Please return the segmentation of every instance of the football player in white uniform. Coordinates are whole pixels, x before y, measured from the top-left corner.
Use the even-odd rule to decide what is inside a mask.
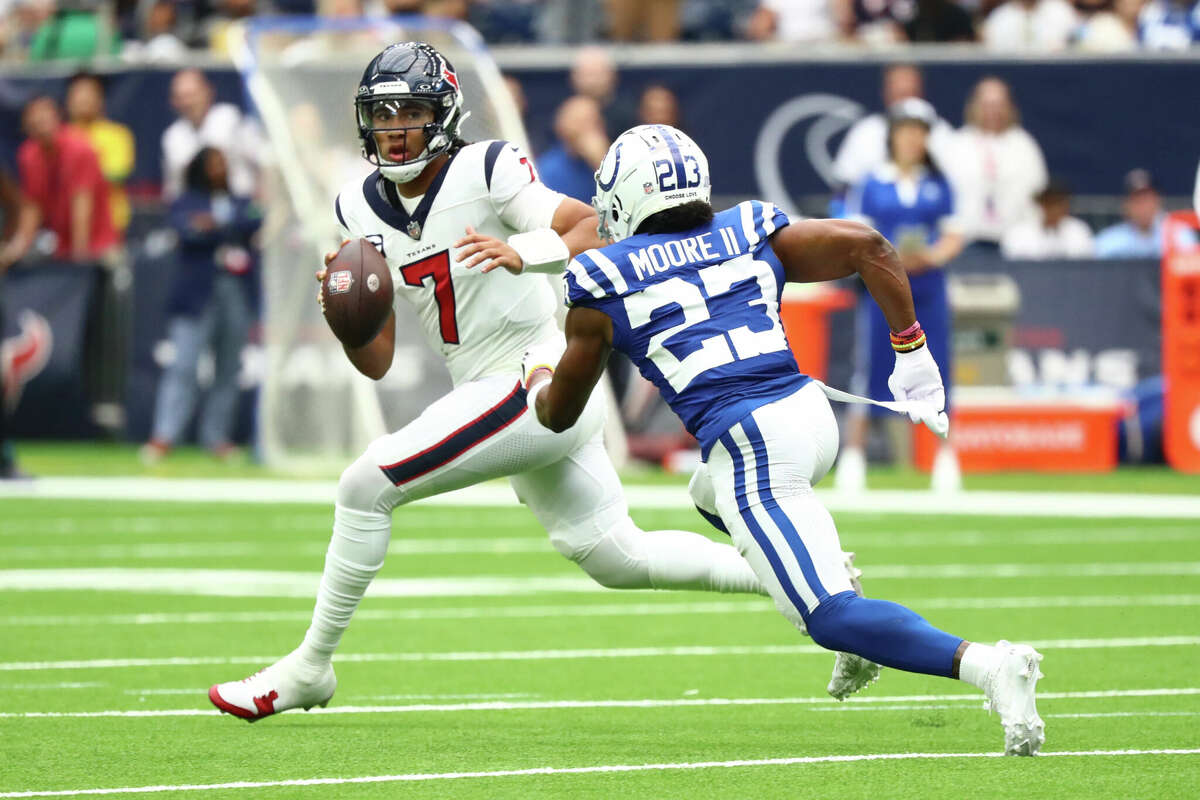
[[[365,180],[345,187],[334,204],[344,237],[369,239],[382,251],[391,269],[396,292],[414,306],[431,346],[445,357],[455,388],[403,429],[378,439],[340,476],[332,536],[311,625],[299,648],[250,678],[212,686],[208,697],[219,709],[251,721],[294,707],[325,705],[337,686],[330,660],[365,590],[382,565],[389,542],[393,509],[407,502],[504,476],[548,532],[553,546],[602,585],[615,588],[690,589],[767,594],[752,569],[733,547],[684,531],[641,531],[630,518],[619,480],[602,444],[603,401],[590,402],[577,425],[559,434],[546,430],[527,409],[522,360],[528,350],[557,358],[565,343],[554,319],[556,301],[549,274],[560,274],[572,255],[600,245],[597,216],[589,206],[547,189],[520,148],[499,140],[467,144],[458,137],[464,115],[457,75],[443,56],[425,43],[402,43],[387,48],[368,65],[354,102],[365,157],[379,168]],[[396,323],[393,312],[374,341],[346,353],[359,371],[378,380],[391,367]]]

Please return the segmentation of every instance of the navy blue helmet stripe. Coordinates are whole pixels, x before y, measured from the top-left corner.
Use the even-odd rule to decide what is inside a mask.
[[[500,154],[509,143],[498,139],[490,144],[485,154],[484,163],[485,183],[490,192],[493,171]]]
[[[744,461],[739,447],[730,434],[726,432],[719,439],[729,453],[733,462],[735,481],[735,495],[741,517],[766,558],[787,597],[801,614],[803,618],[807,618],[807,608],[794,587],[776,551],[755,517],[749,505],[746,494]]]
[[[671,154],[675,166],[676,188],[681,189],[686,186],[686,173],[682,155],[676,142],[674,137],[666,127],[661,125],[654,126],[666,143]]]
[[[430,447],[403,460],[390,465],[381,465],[380,468],[392,483],[398,486],[428,473],[448,463],[518,420],[527,410],[526,391],[519,382],[510,394],[490,409]]]
[[[830,596],[821,583],[810,555],[794,525],[775,499],[771,490],[767,446],[751,413],[742,420],[742,427],[755,453],[757,470],[757,482],[760,498],[764,508],[782,533],[798,563],[806,583],[820,603]]]

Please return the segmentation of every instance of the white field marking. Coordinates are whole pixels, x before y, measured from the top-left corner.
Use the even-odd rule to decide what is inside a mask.
[[[143,592],[183,595],[239,597],[314,597],[321,576],[316,572],[167,568],[110,568],[29,569],[0,570],[0,591],[77,590]],[[909,565],[880,565],[871,567],[867,577],[871,582],[894,579],[954,579],[1052,577],[1056,578],[1162,576],[1200,576],[1200,561],[1165,562],[1032,563]],[[543,593],[606,593],[610,591],[580,573],[544,576],[475,576],[375,579],[367,590],[367,597],[433,597],[523,595]]]
[[[334,660],[341,663],[538,661],[547,660],[764,655],[828,655],[829,651],[817,645],[795,644],[791,645],[739,645],[655,647],[607,649],[579,649],[504,651],[469,651],[336,654]],[[153,667],[219,665],[270,665],[279,656],[242,656],[220,657],[203,657],[140,658],[19,662],[0,662],[0,671],[36,671],[66,669],[109,669]],[[1039,648],[1052,649],[1099,649],[1194,646],[1200,645],[1200,636],[1165,636],[1092,639],[1033,640],[1026,643]]]
[[[625,773],[634,772],[775,766],[789,766],[826,763],[849,763],[869,761],[889,761],[1000,758],[1005,757],[1001,752],[975,753],[900,753],[856,754],[721,761],[615,765],[597,765],[581,767],[539,767],[523,769],[443,773],[418,773],[337,778],[317,778],[264,781],[243,781],[214,784],[189,784],[65,790],[6,792],[0,794],[0,798],[53,797],[266,788],[304,786],[391,783],[570,774]],[[1109,750],[1041,752],[1038,757],[1104,757],[1200,754],[1200,748],[1190,749]]]
[[[1200,712],[1186,711],[1133,711],[1131,712],[1110,712],[1041,714],[1045,718],[1080,718],[1141,717],[1165,717],[1188,716],[1200,716]]]
[[[312,714],[381,714],[606,709],[692,708],[754,706],[813,706],[815,710],[830,710],[818,707],[828,706],[838,709],[901,705],[916,709],[935,707],[928,705],[949,702],[979,704],[983,702],[982,694],[959,694],[891,696],[873,695],[849,697],[845,702],[828,697],[624,699],[620,700],[486,701],[458,703],[424,703],[400,705],[350,705],[312,709]],[[148,709],[65,712],[0,712],[0,718],[89,718],[110,717],[133,718],[191,716],[210,716],[220,714],[216,709],[187,708],[183,709]],[[1158,689],[1038,693],[1038,700],[1068,700],[1135,697],[1200,695],[1200,688]],[[197,697],[205,690],[196,689]]]
[[[102,682],[53,682],[51,683],[32,683],[10,684],[0,684],[0,690],[46,690],[83,689],[98,688],[107,686],[109,684]]]
[[[79,568],[60,569],[0,570],[0,591],[57,590],[88,590],[150,592],[180,595],[240,597],[314,597],[320,581],[320,573],[249,570],[146,568]],[[581,573],[576,572],[558,576],[473,576],[426,578],[378,578],[368,587],[367,596],[388,597],[506,596],[546,593],[601,593],[610,591]]]
[[[999,531],[962,531],[927,533],[861,533],[845,537],[848,547],[894,548],[1013,546],[1058,546],[1066,544],[1136,543],[1194,541],[1200,543],[1200,528],[1172,527],[1145,529],[1129,528],[1111,531],[1080,529],[1034,533],[1028,530],[1012,534]],[[212,557],[215,553],[227,558],[277,555],[279,543],[256,540],[237,541],[157,542],[134,544],[64,545],[29,545],[0,547],[0,562],[48,560],[154,560]],[[516,554],[555,553],[547,537],[538,530],[538,536],[453,538],[393,538],[387,552],[396,555]],[[306,542],[288,546],[289,555],[324,555],[327,545],[322,542]],[[39,536],[42,532],[30,529],[26,535]]]
[[[921,515],[1014,516],[1014,508],[1023,517],[1095,517],[1200,519],[1200,495],[969,491],[947,496],[923,491],[901,490],[873,491],[855,495],[820,489],[818,495],[830,511]],[[195,479],[66,477],[0,483],[0,498],[183,501],[197,503],[269,503],[333,505],[336,492],[336,481],[301,481],[254,479]],[[493,481],[416,502],[425,506],[472,507],[519,507],[509,485]],[[692,509],[692,504],[684,486],[625,486],[625,494],[631,507],[642,509]]]
[[[0,563],[17,561],[48,560],[92,561],[99,560],[157,560],[179,558],[211,558],[218,555],[222,558],[279,555],[279,543],[246,541],[220,542],[198,542],[88,545],[37,545],[0,547]],[[496,555],[537,553],[556,554],[545,534],[537,537],[452,538],[440,539],[397,539],[389,544],[388,553],[403,555],[480,554]],[[302,543],[287,546],[288,555],[323,555],[328,547],[323,543]]]
[[[167,517],[142,516],[138,517],[47,517],[7,518],[0,522],[0,536],[88,535],[153,536],[188,533],[201,534],[241,528],[248,537],[265,530],[276,532],[303,531],[330,531],[332,523],[332,509],[328,512],[311,512],[306,516],[275,516],[261,521],[256,518],[251,527],[246,518],[223,515],[182,515]],[[431,531],[462,528],[465,516],[434,508],[427,508],[419,515],[396,514],[393,519],[393,534],[402,537],[411,534],[425,534]],[[532,517],[521,513],[512,517],[489,520],[488,531],[504,530],[531,531],[531,537],[545,538],[545,534]],[[489,539],[493,534],[488,534],[477,539]],[[246,539],[251,543],[259,539]]]
[[[368,621],[423,621],[492,618],[547,618],[613,616],[682,615],[761,613],[773,610],[775,605],[766,600],[748,599],[739,601],[679,602],[598,604],[385,609],[361,609],[353,616],[356,624]],[[1009,610],[1013,609],[1119,607],[1186,607],[1200,605],[1200,594],[1166,595],[1120,595],[947,598],[903,598],[904,605],[923,610]],[[32,626],[43,627],[113,625],[117,626],[305,622],[311,620],[311,610],[293,611],[198,612],[52,616],[48,615],[0,616],[0,626]]]

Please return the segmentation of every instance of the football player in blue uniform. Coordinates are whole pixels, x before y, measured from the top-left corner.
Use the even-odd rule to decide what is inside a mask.
[[[973,643],[936,629],[913,611],[892,602],[861,597],[850,582],[834,522],[812,490],[835,459],[839,434],[823,385],[798,372],[777,313],[783,283],[832,280],[858,273],[887,320],[896,363],[888,383],[898,401],[909,401],[909,415],[945,435],[942,380],[914,312],[908,280],[895,250],[880,233],[850,220],[791,220],[769,203],[748,201],[714,215],[706,156],[686,135],[665,125],[632,128],[615,141],[598,170],[596,206],[608,247],[584,252],[570,262],[565,277],[569,313],[566,319],[567,349],[556,363],[530,350],[525,361],[529,405],[542,423],[556,432],[570,427],[582,412],[613,347],[625,353],[654,384],[700,442],[705,463],[691,483],[692,499],[728,532],[786,617],[822,646],[897,669],[964,680],[985,692],[990,707],[1000,712],[1007,754],[1034,755],[1044,741],[1044,726],[1034,704],[1041,655],[1027,645]]]

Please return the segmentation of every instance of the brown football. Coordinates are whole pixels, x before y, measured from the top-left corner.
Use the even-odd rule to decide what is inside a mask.
[[[338,339],[346,345],[355,348],[364,346],[378,334],[392,308],[393,298],[393,282],[385,259],[370,241],[364,239],[354,239],[345,243],[326,267],[326,276],[322,286],[324,298],[324,315],[329,326]]]

